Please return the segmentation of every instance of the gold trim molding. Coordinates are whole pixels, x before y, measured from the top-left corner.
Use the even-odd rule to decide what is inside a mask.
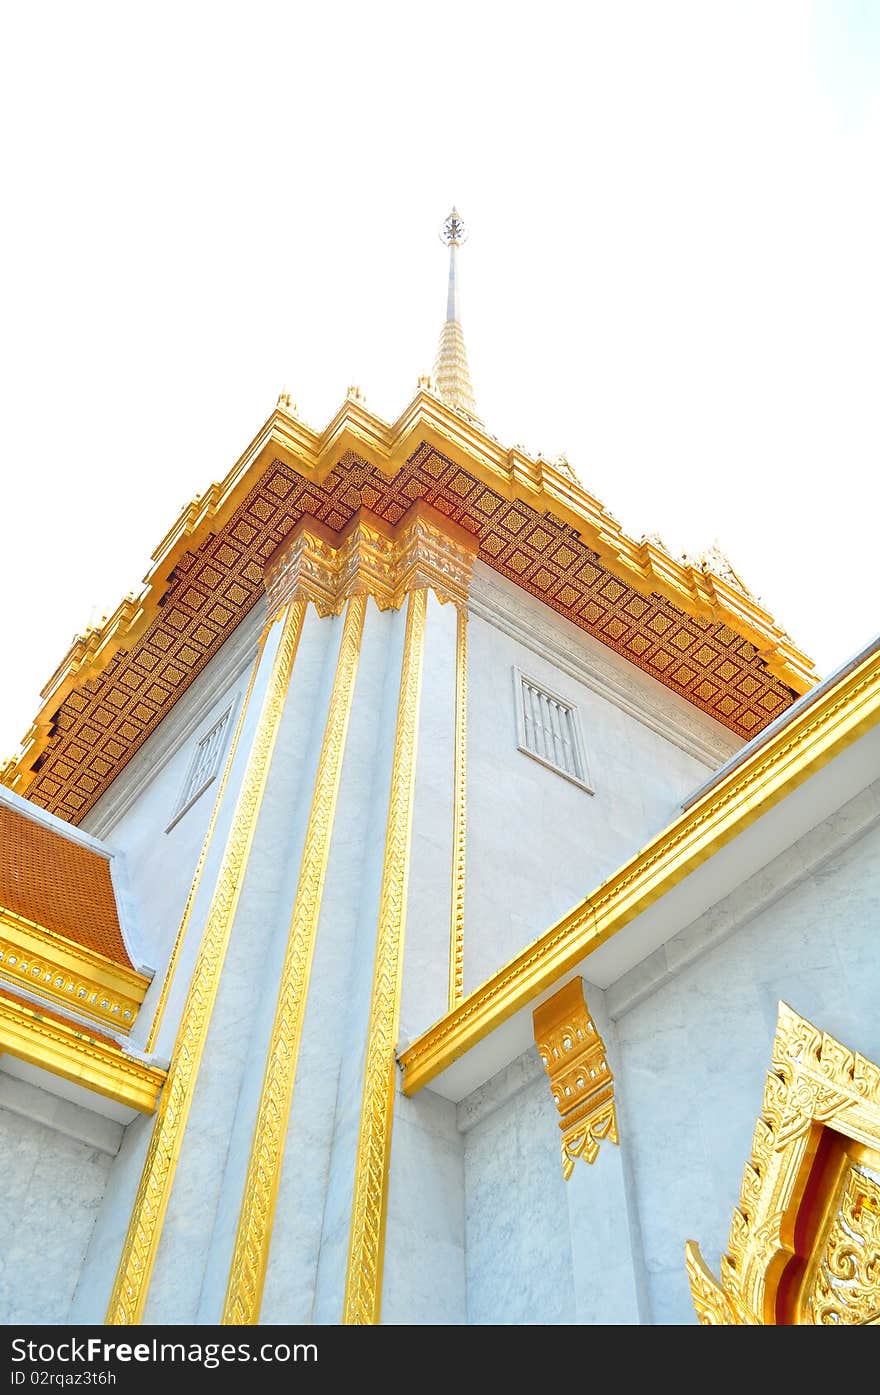
[[[468,613],[465,605],[459,605],[457,613],[454,747],[452,876],[450,919],[450,951],[448,1007],[451,1011],[463,998],[467,806],[466,800],[467,752],[467,631]]]
[[[572,970],[652,904],[826,763],[880,722],[880,652],[875,652],[795,716],[589,896],[413,1042],[401,1055],[405,1094],[415,1094],[493,1030]]]
[[[537,1008],[533,1015],[535,1042],[550,1081],[553,1098],[560,1116],[562,1167],[564,1179],[569,1180],[578,1157],[591,1164],[596,1160],[601,1140],[619,1143],[613,1083],[614,1078],[607,1061],[605,1045],[591,1017],[584,993],[582,979],[577,976]]]
[[[428,593],[420,588],[410,594],[407,610],[378,917],[377,941],[371,998],[343,1313],[344,1325],[377,1324],[380,1317],[388,1179],[396,1079],[395,1053],[399,1021],[416,762],[422,662]]]
[[[479,541],[420,499],[413,504],[395,528],[361,507],[345,530],[336,534],[313,518],[304,517],[269,558],[264,571],[269,615],[292,597],[311,600],[321,616],[340,614],[351,595],[371,595],[380,609],[398,609],[411,591],[424,586],[433,590],[440,601],[463,603],[467,597]]]
[[[146,1044],[146,1052],[152,1052],[155,1048],[173,982],[210,847],[234,762],[264,649],[267,633],[264,629],[258,645],[246,691],[224,766],[184,909],[169,959]]]
[[[703,1325],[775,1325],[871,1323],[880,1309],[880,1068],[780,1003],[762,1111],[756,1122],[751,1155],[745,1166],[739,1204],[733,1215],[727,1253],[722,1257],[720,1282],[711,1274],[695,1241],[686,1242],[686,1266],[697,1316]]]
[[[256,1324],[259,1318],[313,958],[366,612],[367,595],[359,592],[348,601],[323,740],[316,775],[293,909],[270,1039],[221,1322],[225,1324]]]
[[[135,1324],[141,1321],[172,1185],[243,881],[301,632],[306,603],[296,601],[283,612],[280,639],[274,653],[268,683],[206,921],[186,999],[167,1076],[122,1251],[106,1317],[107,1324]]]
[[[0,979],[7,979],[11,988],[28,987],[49,999],[122,1033],[130,1032],[151,981],[150,977],[129,969],[98,953],[0,906]]]
[[[165,1071],[131,1057],[118,1047],[93,1036],[73,1025],[44,1016],[37,1008],[0,996],[0,1050],[143,1113],[154,1112],[165,1078]]]
[[[603,505],[582,487],[570,471],[501,444],[476,423],[449,409],[430,391],[420,390],[398,419],[390,425],[369,412],[361,400],[349,396],[323,432],[308,427],[282,400],[228,474],[188,504],[152,555],[152,565],[140,594],[127,596],[106,620],[78,636],[41,693],[43,704],[27,734],[21,755],[0,767],[0,780],[23,795],[37,777],[41,757],[56,739],[55,715],[71,694],[99,678],[122,651],[131,652],[156,620],[168,591],[168,577],[183,559],[228,524],[254,484],[278,460],[310,482],[320,486],[349,451],[389,478],[395,475],[423,444],[439,452],[508,501],[524,503],[539,515],[549,513],[574,531],[612,573],[647,599],[657,594],[693,618],[722,624],[753,646],[773,678],[800,694],[817,680],[812,664],[755,599],[701,563],[679,562],[651,541],[630,539]]]

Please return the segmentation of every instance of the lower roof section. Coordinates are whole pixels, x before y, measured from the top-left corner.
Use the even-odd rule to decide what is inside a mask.
[[[640,965],[701,914],[720,901],[864,789],[880,779],[880,641],[854,665],[847,664],[766,740],[759,740],[669,826],[600,887],[441,1020],[400,1052],[404,1092],[412,1095],[426,1085],[455,1102],[465,1097],[533,1043],[532,1011],[575,972],[605,990]]]
[[[40,817],[39,812],[25,801],[0,794],[0,907],[17,917],[82,946],[129,971],[135,971],[124,941],[110,868],[110,853],[95,842]]]

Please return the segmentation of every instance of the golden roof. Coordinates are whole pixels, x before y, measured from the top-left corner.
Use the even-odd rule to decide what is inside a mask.
[[[106,623],[78,637],[45,688],[41,707],[18,759],[6,764],[0,782],[73,823],[80,821],[261,596],[266,560],[304,514],[339,532],[362,507],[395,525],[414,501],[421,498],[478,539],[480,559],[745,739],[753,736],[817,681],[812,665],[754,597],[710,569],[674,560],[656,542],[633,540],[569,471],[500,444],[480,426],[422,387],[397,421],[390,425],[372,414],[360,398],[350,394],[324,431],[316,432],[299,419],[285,397],[225,479],[194,499],[159,545],[141,595],[126,598]]]

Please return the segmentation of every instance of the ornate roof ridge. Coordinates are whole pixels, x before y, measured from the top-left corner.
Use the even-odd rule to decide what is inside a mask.
[[[659,596],[699,622],[727,625],[733,638],[748,640],[770,675],[798,695],[808,690],[819,678],[812,665],[758,601],[715,573],[673,558],[649,539],[638,541],[627,535],[606,508],[583,487],[570,468],[562,469],[517,447],[505,447],[480,424],[444,402],[422,381],[414,397],[395,422],[386,423],[368,409],[364,401],[349,394],[321,432],[306,425],[291,406],[277,405],[250,444],[221,481],[213,483],[185,506],[152,555],[152,564],[140,594],[126,596],[108,619],[75,640],[42,691],[43,704],[25,738],[21,754],[0,767],[0,782],[24,795],[39,770],[41,758],[57,733],[55,720],[61,706],[73,692],[98,679],[122,651],[130,652],[158,617],[176,565],[226,525],[255,484],[276,460],[317,485],[351,452],[385,478],[394,476],[423,444],[430,446],[502,497],[523,504],[555,523],[592,551],[607,570],[644,597]]]

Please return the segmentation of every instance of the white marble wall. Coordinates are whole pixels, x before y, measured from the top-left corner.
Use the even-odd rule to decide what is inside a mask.
[[[470,1323],[572,1323],[592,1325],[638,1324],[644,1310],[644,1281],[637,1208],[633,1204],[628,1149],[604,1140],[594,1164],[578,1163],[567,1183],[562,1172],[559,1122],[548,1079],[536,1048],[532,1047],[458,1105],[457,1120],[465,1141],[467,1312]],[[602,991],[585,983],[587,1004],[605,1043],[611,1070],[616,1071],[618,1054],[614,1026],[607,1014]]]
[[[717,1274],[763,1094],[779,1000],[873,1060],[880,1060],[880,959],[876,947],[880,922],[880,825],[874,824],[857,841],[813,865],[793,885],[788,879],[806,852],[801,844],[773,863],[770,872],[788,887],[783,896],[731,931],[703,955],[684,964],[674,977],[619,1016],[617,1024],[620,1054],[618,1099],[631,1150],[649,1288],[650,1320],[659,1324],[695,1321],[682,1260],[684,1241],[694,1237]],[[724,916],[723,905],[702,916],[682,937],[685,950],[701,935],[710,941],[714,927]],[[836,816],[813,842],[831,837],[830,824],[844,840],[845,817]],[[746,900],[748,885],[736,894]]]
[[[871,1059],[880,1060],[880,958],[875,947],[880,921],[880,786],[872,786],[678,935],[662,950],[602,994],[588,984],[587,999],[604,1035],[613,1071],[622,1146],[603,1145],[593,1167],[579,1163],[566,1187],[559,1171],[556,1113],[537,1054],[531,1050],[458,1106],[458,1123],[465,1133],[467,1308],[469,1322],[530,1321],[695,1323],[684,1265],[684,1240],[696,1238],[717,1273],[761,1101],[780,1000]],[[533,1246],[542,1252],[544,1273],[528,1259]]]
[[[396,1098],[390,1170],[381,1316],[383,1324],[461,1324],[467,1322],[465,1239],[464,1141],[456,1125],[456,1106],[428,1090],[411,1100],[399,1093]]]
[[[544,1070],[536,1050],[519,1058],[459,1106],[459,1127],[466,1129],[464,1156],[466,1222],[467,1321],[471,1324],[564,1324],[576,1322],[575,1286],[567,1200],[560,1159],[558,1117]]]
[[[219,1321],[246,1172],[278,982],[298,876],[304,834],[342,626],[341,617],[321,620],[312,609],[305,619],[213,1013],[150,1286],[144,1320],[152,1322]]]
[[[674,816],[682,799],[708,775],[707,765],[477,614],[469,623],[468,759],[468,818],[465,965],[465,991],[486,979],[600,883]],[[594,792],[590,794],[518,750],[512,669],[514,665],[578,707]]]
[[[469,628],[467,903],[465,941],[466,989],[495,971],[672,817],[679,800],[705,777],[714,724],[668,704],[671,718],[633,715],[640,701],[657,714],[656,686],[616,658],[605,666],[626,697],[618,702],[579,676],[574,658],[558,667],[541,635],[598,664],[596,645],[519,594],[519,638],[483,612],[471,614]],[[263,1320],[339,1322],[346,1263],[362,1077],[405,611],[381,613],[369,604],[264,1296]],[[146,1315],[149,1321],[216,1321],[222,1303],[305,827],[342,622],[308,614],[154,1272]],[[590,1306],[578,1298],[568,1201],[562,1187],[553,1102],[541,1076],[463,1135],[441,1100],[399,1101],[391,1160],[384,1321],[450,1321],[567,1321]],[[144,1039],[213,804],[216,784],[166,833],[195,744],[233,697],[239,712],[261,619],[256,613],[240,628],[89,816],[88,825],[124,853],[143,943],[158,972],[133,1039]],[[449,968],[456,612],[431,596],[428,603],[401,1023],[402,1039],[410,1038],[445,1011]],[[512,673],[514,664],[579,705],[595,793],[590,795],[518,751]],[[85,1259],[72,1313],[75,1321],[97,1321],[103,1316],[151,1128],[149,1119],[128,1127]],[[271,663],[270,641],[205,870],[159,1040],[158,1055],[169,1057]]]
[[[217,793],[219,775],[169,830],[197,743],[232,702],[233,710],[226,729],[220,767],[222,771],[253,666],[263,609],[258,606],[196,680],[86,818],[82,827],[96,832],[123,855],[128,896],[143,959],[157,971],[131,1036],[137,1046],[145,1041]],[[159,1053],[169,1056],[182,1000],[177,995],[168,1013],[168,1025],[159,1039]],[[234,806],[234,781],[226,805],[226,818],[215,839],[215,854],[222,850],[222,836]],[[260,702],[256,693],[242,745],[253,728]]]
[[[69,1322],[84,1325],[104,1322],[122,1248],[127,1232],[133,1202],[140,1181],[153,1127],[153,1116],[139,1115],[125,1128],[119,1150],[109,1170],[106,1187],[83,1258],[69,1315]]]
[[[15,1111],[0,1106],[0,1177],[2,1181],[2,1204],[0,1208],[0,1324],[32,1323],[63,1324],[70,1320],[71,1302],[104,1193],[113,1158],[104,1146],[98,1148],[38,1122],[21,1111],[31,1108],[49,1118],[55,1110],[72,1113],[77,1107],[47,1096],[46,1108],[20,1098],[28,1092],[37,1097],[45,1092],[12,1081],[9,1087],[15,1097]]]
[[[633,1325],[644,1321],[647,1310],[647,1291],[640,1222],[634,1186],[630,1140],[624,1131],[616,1145],[605,1140],[592,1164],[577,1163],[566,1185],[573,1274],[576,1323],[588,1325]],[[608,1013],[606,995],[596,986],[584,981],[585,998],[593,1021],[605,1044],[606,1056],[613,1074],[619,1069],[620,1052],[615,1025]]]
[[[513,586],[478,566],[477,586],[516,611],[515,635],[483,606],[470,615],[468,649],[468,814],[465,989],[485,979],[618,865],[673,815],[677,802],[705,777],[714,757],[688,751],[717,752],[718,762],[737,742],[705,716]],[[146,1035],[216,795],[216,780],[172,828],[167,830],[197,741],[232,701],[235,705],[228,741],[247,685],[263,614],[259,606],[241,625],[86,818],[83,825],[122,851],[143,954],[158,971],[131,1039],[138,1045]],[[401,1037],[409,1040],[446,1008],[452,827],[452,779],[455,660],[455,610],[429,596],[410,888],[413,934],[408,937]],[[518,751],[512,675],[514,664],[578,704],[595,791],[591,796]],[[169,1056],[196,944],[186,946],[159,1043],[159,1055]],[[203,880],[209,889],[235,798],[226,801]],[[599,690],[619,695],[614,701],[573,674],[604,674]],[[631,714],[642,705],[644,721]]]

